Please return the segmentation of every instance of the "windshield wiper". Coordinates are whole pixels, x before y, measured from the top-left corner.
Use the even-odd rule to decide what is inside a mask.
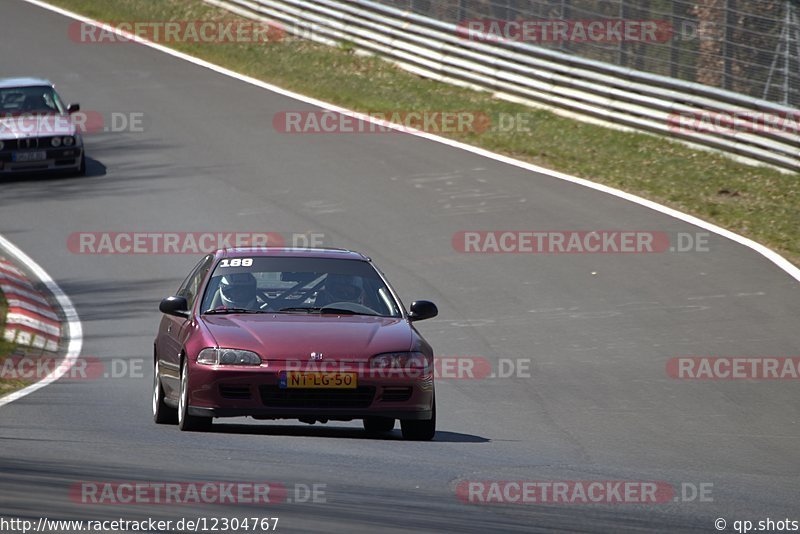
[[[227,307],[229,308],[209,309],[202,313],[205,314],[230,314],[234,313],[249,314],[272,313],[264,310],[255,310],[243,308]]]
[[[329,313],[332,314],[340,314],[361,315],[374,316],[377,314],[356,311],[348,309],[332,307],[323,307],[320,311],[321,314]]]
[[[339,314],[358,315],[375,316],[376,314],[355,311],[349,309],[330,307],[288,307],[280,310],[280,312],[301,312],[323,314]]]

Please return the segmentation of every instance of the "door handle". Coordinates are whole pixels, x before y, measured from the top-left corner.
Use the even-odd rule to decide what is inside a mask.
[[[172,329],[172,325],[170,324],[167,329],[167,333],[171,333]]]

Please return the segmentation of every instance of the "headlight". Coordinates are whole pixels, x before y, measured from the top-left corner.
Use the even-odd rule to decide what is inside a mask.
[[[59,137],[54,137],[51,139],[51,143],[52,147],[57,147],[61,146],[62,142],[62,139]]]
[[[417,369],[428,370],[429,366],[428,360],[425,355],[419,352],[402,352],[398,353],[386,353],[373,356],[370,360],[370,367],[380,369]]]
[[[4,142],[0,141],[0,150],[3,150],[4,146]]]
[[[197,363],[205,365],[249,365],[256,366],[261,365],[262,361],[258,354],[251,351],[223,348],[206,348],[200,352],[197,359]]]
[[[72,146],[75,144],[75,140],[72,136],[68,136],[63,138],[63,144],[68,147]]]

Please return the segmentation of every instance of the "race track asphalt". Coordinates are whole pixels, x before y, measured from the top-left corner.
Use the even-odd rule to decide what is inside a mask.
[[[800,519],[797,491],[799,439],[797,381],[693,381],[672,379],[665,371],[668,359],[683,355],[796,356],[800,345],[798,282],[752,250],[712,234],[707,252],[644,254],[463,254],[453,249],[452,236],[462,230],[558,230],[623,229],[695,234],[698,228],[612,196],[412,136],[396,134],[286,135],[272,129],[275,112],[315,108],[136,44],[86,45],[68,38],[69,19],[16,0],[1,4],[0,76],[37,75],[54,80],[64,98],[101,113],[143,113],[143,132],[97,133],[86,138],[90,160],[87,178],[0,179],[0,232],[43,265],[75,303],[85,331],[83,356],[150,363],[160,298],[172,294],[198,257],[191,255],[80,255],[69,251],[66,240],[74,232],[274,231],[324,233],[327,244],[359,250],[373,257],[407,302],[425,297],[439,304],[440,316],[418,326],[440,356],[477,356],[493,362],[531,360],[531,377],[438,381],[439,434],[433,443],[403,442],[398,429],[387,439],[366,439],[358,422],[309,426],[296,422],[220,421],[211,433],[187,433],[151,423],[151,368],[138,377],[58,382],[0,409],[0,516],[83,519],[279,516],[281,531],[356,532],[714,531],[713,520]],[[460,502],[454,489],[464,480],[663,480],[677,488],[713,484],[713,502],[598,505],[552,504],[490,506]],[[273,504],[267,507],[124,504],[87,505],[70,499],[70,487],[82,481],[133,481],[270,481],[288,486],[324,484],[326,502]]]

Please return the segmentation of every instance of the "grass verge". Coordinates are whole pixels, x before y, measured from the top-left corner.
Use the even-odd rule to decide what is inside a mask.
[[[184,42],[172,43],[173,48],[282,87],[363,112],[426,111],[479,111],[496,118],[503,114],[528,114],[531,120],[528,132],[485,131],[444,134],[452,138],[546,167],[609,185],[703,218],[771,247],[800,266],[800,175],[740,164],[721,155],[688,148],[682,144],[643,134],[622,132],[560,117],[552,113],[494,99],[489,95],[420,78],[379,59],[356,56],[346,44],[337,49],[299,40],[268,44],[237,43],[220,45]],[[49,2],[103,21],[145,21],[234,19],[238,17],[197,0],[53,0]]]

